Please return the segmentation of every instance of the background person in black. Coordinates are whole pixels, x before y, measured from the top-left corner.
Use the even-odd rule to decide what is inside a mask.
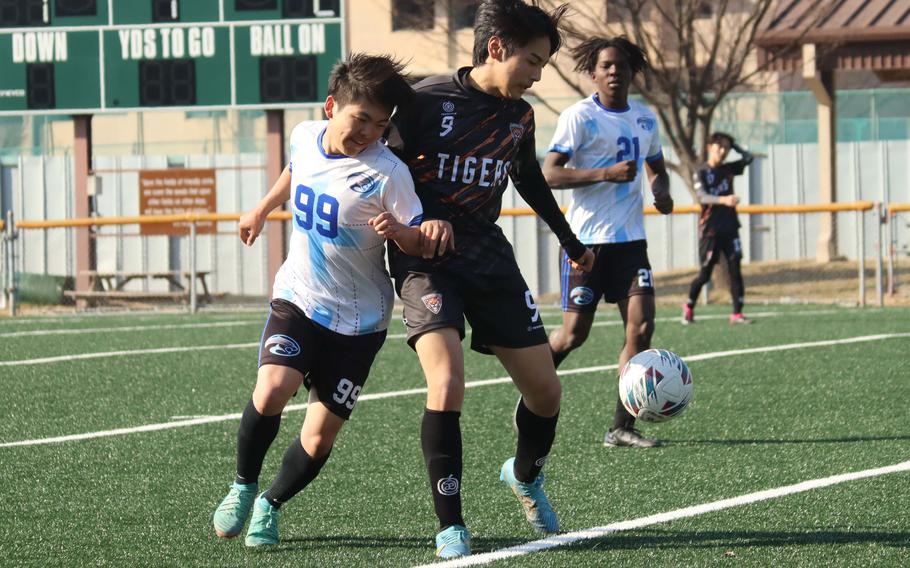
[[[743,173],[745,169],[753,160],[753,156],[735,143],[733,137],[726,133],[716,132],[711,134],[708,144],[708,161],[694,175],[698,200],[702,209],[699,224],[699,248],[701,269],[691,284],[687,302],[683,306],[682,324],[688,324],[694,321],[694,308],[701,289],[708,281],[721,253],[725,256],[727,262],[733,308],[730,318],[730,324],[752,323],[752,320],[743,316],[744,286],[741,271],[742,248],[738,230],[740,226],[735,208],[740,199],[733,193],[733,178]],[[732,147],[742,156],[738,161],[723,163]]]
[[[589,271],[594,255],[578,241],[561,212],[543,176],[535,154],[533,109],[520,97],[535,81],[561,42],[557,24],[566,6],[549,13],[517,0],[487,1],[478,6],[472,66],[458,70],[454,76],[431,77],[416,85],[416,103],[393,121],[397,129],[389,138],[411,170],[426,218],[451,221],[456,236],[454,253],[433,261],[407,258],[390,247],[390,265],[403,306],[409,342],[418,355],[429,387],[421,431],[422,446],[440,529],[436,538],[437,556],[451,558],[470,554],[470,536],[461,513],[462,442],[459,419],[464,396],[464,356],[460,340],[465,336],[464,317],[472,324],[472,349],[497,356],[522,394],[516,413],[518,440],[515,457],[505,461],[500,476],[518,496],[528,520],[540,532],[557,532],[559,523],[541,488],[541,469],[553,443],[562,390],[547,345],[547,338],[537,307],[515,261],[513,249],[495,222],[500,214],[501,198],[510,177],[523,198],[552,229],[576,267]]]

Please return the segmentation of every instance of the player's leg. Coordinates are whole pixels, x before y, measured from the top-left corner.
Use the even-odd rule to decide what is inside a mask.
[[[437,555],[445,558],[453,558],[470,554],[469,533],[462,515],[461,484],[463,467],[460,417],[464,396],[464,363],[459,330],[450,327],[427,331],[416,338],[414,345],[424,373],[428,388],[426,404],[421,424],[421,445],[440,530],[436,537]]]
[[[730,291],[733,307],[733,311],[730,318],[730,322],[735,324],[752,323],[753,320],[743,315],[744,297],[744,284],[741,271],[742,251],[741,241],[737,234],[728,243],[725,248],[725,255],[727,262],[730,284]]]
[[[278,525],[279,513],[281,506],[311,483],[317,476],[328,459],[335,440],[346,420],[332,413],[330,409],[319,401],[315,389],[311,389],[305,419],[299,436],[293,440],[285,452],[278,475],[270,487],[255,501],[252,520],[244,542],[248,546],[276,545],[279,541]]]
[[[263,365],[259,370],[256,387],[252,399],[243,412],[237,438],[237,461],[236,478],[229,491],[216,510],[213,519],[216,534],[223,538],[231,538],[240,534],[258,491],[258,480],[266,453],[278,432],[282,410],[303,382],[303,375],[295,369],[276,365]]]
[[[619,370],[636,354],[649,348],[654,328],[655,308],[653,278],[646,252],[646,244],[643,241],[624,245],[624,261],[618,268],[617,272],[627,278],[625,298],[615,298],[624,324],[624,344],[619,357]],[[604,445],[608,447],[620,446],[643,447],[652,447],[660,443],[644,436],[634,428],[635,418],[623,407],[617,392],[613,424],[604,437]],[[611,302],[614,298],[611,289],[607,291],[607,300]]]
[[[521,397],[516,408],[514,418],[518,436],[514,458],[509,459],[501,466],[500,479],[508,485],[520,501],[526,518],[533,528],[542,533],[553,533],[559,530],[558,518],[542,488],[544,480],[542,469],[548,457],[555,439],[561,396],[561,384],[556,374],[549,348],[544,344],[519,348],[491,347],[520,391]]]
[[[571,351],[579,347],[586,341],[594,320],[597,303],[602,295],[602,290],[599,285],[599,275],[603,267],[598,261],[600,248],[596,245],[593,249],[596,256],[594,266],[590,274],[572,268],[569,264],[567,255],[563,251],[560,265],[561,277],[563,320],[562,325],[550,333],[548,340],[554,366],[558,367]]]
[[[216,535],[225,538],[232,538],[241,532],[258,490],[258,481],[265,455],[278,432],[281,419],[281,412],[303,382],[303,370],[307,363],[300,347],[305,333],[299,326],[300,312],[288,302],[277,301],[272,303],[272,310],[266,324],[260,349],[260,366],[252,398],[243,411],[237,437],[236,476],[229,492],[216,509],[213,519]]]
[[[465,293],[465,314],[472,326],[472,348],[483,353],[493,353],[498,357],[522,394],[515,411],[515,421],[518,437],[515,455],[502,465],[500,475],[519,499],[527,519],[536,530],[547,533],[558,531],[558,520],[541,487],[543,480],[541,469],[550,451],[555,435],[561,396],[561,385],[557,377],[547,341],[547,337],[538,308],[516,264],[511,271],[475,282]]]
[[[694,309],[699,295],[703,286],[710,281],[711,275],[718,258],[715,249],[715,239],[712,237],[701,237],[699,240],[699,247],[700,269],[698,273],[691,283],[686,303],[683,305],[682,324],[688,324],[694,322]]]
[[[395,280],[403,304],[409,344],[416,350],[427,383],[428,391],[421,427],[421,444],[440,532],[436,535],[437,555],[444,558],[453,558],[470,554],[470,535],[462,515],[461,489],[462,473],[462,440],[460,426],[460,414],[464,397],[464,367],[461,340],[464,336],[463,308],[458,290],[448,275],[410,272]]]
[[[311,483],[319,474],[328,459],[337,436],[345,422],[349,419],[368,376],[370,368],[385,338],[385,332],[356,336],[347,336],[338,334],[309,322],[313,329],[310,349],[318,353],[311,365],[306,384],[309,389],[308,405],[300,436],[291,442],[284,454],[281,467],[271,486],[256,500],[245,542],[247,546],[278,544],[278,518],[281,507]]]

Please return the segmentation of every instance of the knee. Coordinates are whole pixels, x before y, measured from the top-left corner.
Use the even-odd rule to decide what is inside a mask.
[[[287,381],[275,380],[268,378],[262,378],[256,382],[257,384],[253,394],[253,402],[256,409],[260,414],[268,416],[276,415],[282,411],[299,387],[299,384],[292,385]]]
[[[453,375],[447,375],[443,376],[428,377],[428,384],[427,407],[433,410],[447,411],[452,410],[460,410],[463,402],[465,389],[463,378]]]
[[[561,337],[560,337],[563,348],[562,350],[573,350],[581,346],[587,340],[589,333],[589,329],[582,329],[562,328],[560,331]]]
[[[558,378],[554,375],[553,379],[539,384],[530,392],[524,393],[523,396],[525,403],[529,410],[538,415],[548,417],[555,415],[559,411],[562,393],[562,385]]]
[[[649,347],[654,330],[654,323],[652,320],[648,320],[635,325],[630,325],[627,331],[627,340],[637,346],[640,351]]]
[[[301,439],[301,443],[305,450],[312,458],[317,459],[324,457],[330,453],[334,444],[334,436],[330,436],[325,434],[314,434]]]

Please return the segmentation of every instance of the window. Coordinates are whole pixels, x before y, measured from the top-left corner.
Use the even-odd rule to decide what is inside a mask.
[[[392,30],[432,30],[434,26],[434,0],[393,0],[392,5]]]
[[[479,0],[450,0],[450,20],[452,29],[455,30],[466,28],[473,28],[476,14],[479,4]]]

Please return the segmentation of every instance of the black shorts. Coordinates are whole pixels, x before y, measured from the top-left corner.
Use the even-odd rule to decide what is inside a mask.
[[[385,339],[386,331],[357,336],[348,336],[334,332],[312,321],[293,303],[279,299],[271,301],[271,310],[262,335],[259,354],[259,366],[270,364],[294,368],[303,374],[305,386],[308,390],[315,387],[318,400],[324,404],[335,414],[344,419],[348,419],[360,394],[372,364]]]
[[[701,265],[704,266],[717,262],[717,256],[722,252],[730,262],[742,261],[742,247],[740,238],[738,233],[732,233],[708,236],[702,236],[699,240],[699,253]]]
[[[418,335],[435,329],[454,327],[459,331],[461,338],[465,337],[465,317],[472,326],[471,348],[480,353],[491,354],[490,346],[521,348],[548,343],[547,337],[539,311],[529,289],[516,265],[514,272],[492,276],[478,276],[466,271],[435,270],[431,272],[409,271],[396,280],[396,288],[404,306],[404,321],[409,345],[413,348]]]
[[[614,303],[635,295],[654,295],[653,276],[647,254],[647,242],[643,240],[622,243],[614,243],[594,245],[590,247],[595,255],[594,267],[588,274],[570,267],[567,255],[563,252],[561,266],[562,311],[581,312],[594,312],[602,296],[606,302]]]

